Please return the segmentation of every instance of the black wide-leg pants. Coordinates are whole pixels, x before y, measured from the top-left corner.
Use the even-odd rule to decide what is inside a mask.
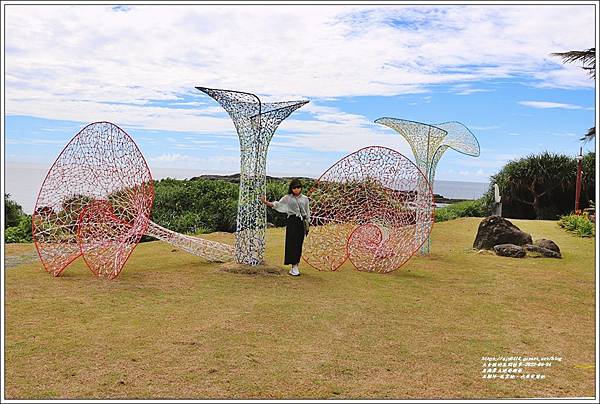
[[[285,249],[285,256],[284,265],[291,265],[298,264],[301,258],[303,241],[305,236],[303,220],[296,216],[290,216],[287,220],[286,228]]]

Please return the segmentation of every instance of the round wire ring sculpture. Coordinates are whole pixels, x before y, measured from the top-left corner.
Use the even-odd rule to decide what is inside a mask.
[[[311,229],[303,247],[303,259],[318,270],[336,270],[348,260],[360,271],[383,273],[394,271],[407,262],[428,238],[433,222],[434,203],[432,190],[427,179],[415,164],[398,152],[385,147],[370,146],[344,157],[327,170],[307,193],[311,206]]]

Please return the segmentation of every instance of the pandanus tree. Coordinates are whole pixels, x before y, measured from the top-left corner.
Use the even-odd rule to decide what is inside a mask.
[[[545,152],[537,155],[532,155],[516,160],[511,161],[502,168],[500,172],[491,177],[491,183],[497,183],[501,189],[503,202],[503,212],[507,217],[537,219],[556,219],[558,215],[568,213],[572,208],[572,196],[574,192],[574,182],[577,164],[575,159],[565,155],[561,155]],[[491,188],[486,195],[487,200],[492,200],[493,192]]]
[[[581,68],[585,70],[590,75],[592,79],[596,79],[596,67],[595,48],[590,48],[582,51],[572,51],[553,53],[550,55],[561,57],[564,63],[580,63],[582,64]],[[588,130],[584,137],[580,139],[586,142],[595,139],[595,126]]]

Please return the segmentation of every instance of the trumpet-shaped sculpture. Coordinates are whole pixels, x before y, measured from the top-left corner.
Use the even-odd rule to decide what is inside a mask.
[[[447,132],[447,133],[440,145],[435,150],[431,164],[429,179],[430,183],[433,183],[437,166],[442,156],[448,149],[452,149],[462,154],[474,157],[478,157],[480,154],[480,146],[477,139],[469,129],[460,122],[452,121],[433,125]]]
[[[128,134],[114,124],[107,122],[96,122],[85,127],[67,144],[50,169],[40,189],[32,218],[32,234],[39,256],[46,271],[57,277],[72,262],[81,255],[92,272],[112,279],[118,276],[128,258],[145,233],[169,242],[185,250],[212,260],[227,260],[233,258],[233,246],[177,234],[152,223],[150,219],[154,195],[154,185],[150,171],[142,154]]]
[[[297,101],[264,103],[254,94],[237,91],[195,87],[217,101],[227,112],[233,121],[239,137],[241,158],[240,165],[240,184],[237,221],[235,255],[237,262],[253,266],[261,264],[264,258],[266,225],[267,221],[266,210],[259,198],[266,194],[266,158],[269,144],[279,124],[293,112],[309,101]]]
[[[413,152],[417,166],[422,170],[430,184],[434,184],[436,167],[445,151],[449,148],[470,156],[479,156],[480,152],[479,142],[470,130],[462,124],[454,121],[431,125],[402,119],[385,117],[375,120],[375,122],[392,128],[405,138],[409,144]],[[421,254],[427,254],[430,250],[431,241],[429,237],[421,249]]]
[[[393,271],[408,261],[428,237],[433,221],[432,215],[433,195],[428,182],[416,165],[400,153],[384,147],[374,146],[364,148],[341,159],[322,175],[308,193],[311,206],[311,230],[304,243],[303,258],[311,265],[320,270],[337,270],[348,258],[358,270],[382,273]]]

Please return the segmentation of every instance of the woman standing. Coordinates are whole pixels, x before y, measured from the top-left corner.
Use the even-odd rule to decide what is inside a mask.
[[[278,201],[272,202],[267,201],[264,195],[260,200],[267,206],[287,215],[284,265],[293,265],[288,274],[295,276],[300,275],[298,266],[302,252],[302,247],[305,235],[308,235],[308,226],[310,219],[310,214],[309,199],[304,195],[302,195],[302,184],[298,179],[294,179],[289,183],[288,193]]]

